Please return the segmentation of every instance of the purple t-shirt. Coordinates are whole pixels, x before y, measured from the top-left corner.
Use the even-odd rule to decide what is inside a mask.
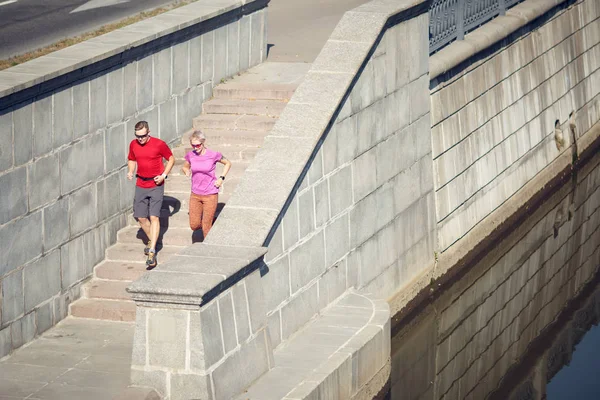
[[[214,186],[216,180],[215,171],[217,162],[221,160],[222,156],[221,152],[216,152],[206,148],[205,154],[201,155],[196,154],[194,151],[190,151],[186,154],[185,159],[191,166],[192,180],[192,193],[199,195],[204,195],[215,194],[219,192],[218,188]]]

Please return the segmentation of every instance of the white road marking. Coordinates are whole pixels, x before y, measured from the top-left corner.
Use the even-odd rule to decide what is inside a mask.
[[[15,3],[19,0],[7,0],[9,1],[0,2],[0,6],[8,5],[9,4]]]
[[[69,13],[75,13],[103,7],[106,7],[118,4],[123,3],[129,2],[131,0],[89,0],[84,4],[78,7]]]

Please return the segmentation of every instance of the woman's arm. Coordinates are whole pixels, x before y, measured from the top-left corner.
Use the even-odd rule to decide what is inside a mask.
[[[182,165],[181,171],[188,177],[192,176],[191,175],[191,171],[190,170],[191,166],[189,162],[187,161],[186,160],[183,166]]]
[[[224,165],[224,168],[222,174],[217,180],[214,185],[218,188],[223,184],[223,181],[225,177],[229,171],[232,165],[230,161],[224,157],[221,157],[221,158],[218,162]]]

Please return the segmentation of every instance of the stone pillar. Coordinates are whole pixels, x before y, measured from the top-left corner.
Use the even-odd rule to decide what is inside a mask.
[[[137,281],[128,289],[137,305],[136,323],[132,358],[131,385],[153,388],[166,399],[174,400],[179,399],[230,399],[271,368],[273,364],[273,351],[267,327],[265,303],[259,286],[264,248],[242,248],[200,244],[192,246]],[[231,275],[222,275],[222,271],[232,271]]]

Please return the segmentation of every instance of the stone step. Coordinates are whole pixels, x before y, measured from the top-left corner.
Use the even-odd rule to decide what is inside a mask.
[[[183,191],[179,192],[166,191],[163,200],[162,208],[170,211],[171,212],[177,212],[180,210],[188,210],[190,193],[189,188],[189,181],[188,184],[188,188],[187,192]]]
[[[117,394],[112,400],[161,400],[162,398],[154,389],[130,386]]]
[[[189,228],[189,216],[187,206],[185,209],[181,209],[173,214],[164,208],[161,211],[161,215],[160,219],[161,229],[182,228]],[[223,206],[228,201],[235,187],[230,183],[230,189],[223,189],[223,192],[219,194],[219,205],[217,209],[217,214]],[[128,226],[138,227],[139,223],[134,219],[132,214],[128,214]]]
[[[222,145],[242,145],[250,147],[257,147],[262,145],[264,141],[264,137],[268,134],[268,130],[261,131],[259,130],[234,130],[212,129],[202,129],[202,131],[205,135],[207,139],[207,146],[211,148]],[[187,137],[182,139],[182,143],[187,144],[189,143],[189,134]]]
[[[272,128],[276,121],[276,118],[266,116],[246,115],[214,114],[203,114],[193,119],[193,127],[202,130],[208,129],[215,130],[238,130],[261,131],[268,131]]]
[[[117,280],[113,280],[93,279],[83,286],[83,297],[91,299],[101,299],[124,300],[131,300],[131,295],[125,290],[131,283],[131,281]]]
[[[237,186],[240,182],[242,178],[241,176],[237,177],[235,177],[232,173],[232,177],[228,176],[226,181],[222,187],[219,198],[221,202],[226,202],[224,201],[223,201],[221,196],[224,195],[228,194],[228,195],[232,194]]]
[[[187,225],[185,228],[176,228],[170,227],[167,229],[162,229],[159,237],[159,241],[162,241],[163,245],[174,246],[187,246],[192,244],[194,240],[198,241],[198,238],[193,238],[193,233]],[[118,233],[118,239],[119,243],[139,243],[141,240],[146,241],[146,235],[141,229],[135,226],[122,228]]]
[[[175,147],[171,148],[172,152],[176,159],[176,161],[184,158],[186,153],[190,151],[192,149],[189,145],[189,140],[187,143],[179,145]]]
[[[243,144],[231,144],[220,142],[215,143],[210,143],[209,148],[213,151],[221,152],[223,156],[234,163],[239,162],[247,162],[253,160],[259,148],[258,146],[250,146]],[[185,162],[185,154],[192,149],[187,147],[185,152],[181,152],[180,156],[176,155],[175,164],[169,175],[169,177],[177,175],[183,175],[181,169]]]
[[[106,260],[111,261],[136,262],[145,262],[147,258],[143,251],[144,245],[141,241],[137,244],[131,243],[118,243],[110,247],[106,251]],[[180,246],[169,246],[165,245],[157,252],[157,258],[159,262],[166,261],[171,256],[179,252],[184,247]]]
[[[181,200],[185,199],[181,194],[187,194],[188,198],[191,191],[191,178],[184,175],[174,175],[168,177],[168,182],[165,188],[165,197],[169,196]],[[237,179],[239,180],[243,175],[250,163],[246,161],[240,161],[236,162],[233,162],[228,174],[224,183],[223,188],[230,186],[230,182]],[[216,175],[219,176],[223,170],[222,165],[217,167]],[[168,205],[172,206],[172,201]]]
[[[298,85],[296,84],[260,83],[245,83],[227,82],[213,88],[213,97],[217,99],[246,99],[269,100],[286,100],[291,98]]]
[[[104,261],[95,267],[94,272],[94,276],[99,279],[114,280],[133,281],[138,279],[145,273],[148,271],[145,262],[130,262],[108,261]],[[127,227],[123,230],[132,229]]]
[[[177,193],[187,193],[189,196],[191,185],[190,178],[182,174],[174,174],[173,176],[169,176],[168,181],[165,187],[165,196]]]
[[[258,146],[236,145],[228,144],[221,142],[208,146],[211,150],[221,152],[223,155],[225,157],[233,163],[244,162],[248,162],[253,160],[259,148]]]
[[[256,115],[278,117],[286,106],[287,102],[286,100],[239,99],[223,98],[215,98],[203,104],[203,112],[206,114],[227,114],[250,115]]]
[[[173,214],[166,213],[164,208],[161,213],[160,223],[162,228],[170,229],[173,228],[189,228],[189,216],[188,209],[182,209],[177,212]]]
[[[162,210],[164,210],[161,214],[163,218],[167,218],[172,215],[183,213],[187,214],[189,210],[189,206],[190,190],[186,192],[175,192],[165,193]],[[226,203],[228,198],[233,192],[241,180],[241,176],[236,176],[236,174],[229,174],[219,193],[219,203]],[[164,229],[161,223],[161,229]]]
[[[128,300],[116,300],[92,299],[82,298],[70,304],[70,314],[74,317],[119,321],[135,321],[136,309],[135,302]]]
[[[330,398],[348,399],[353,398],[368,398],[366,391],[361,392],[369,381],[388,363],[391,350],[390,317],[389,307],[386,302],[363,294],[357,294],[347,291],[338,301],[321,310],[315,317],[302,326],[274,350],[272,368],[262,375],[233,400],[262,399],[279,399],[286,398],[295,399],[314,398],[306,394],[315,393],[335,394]]]

